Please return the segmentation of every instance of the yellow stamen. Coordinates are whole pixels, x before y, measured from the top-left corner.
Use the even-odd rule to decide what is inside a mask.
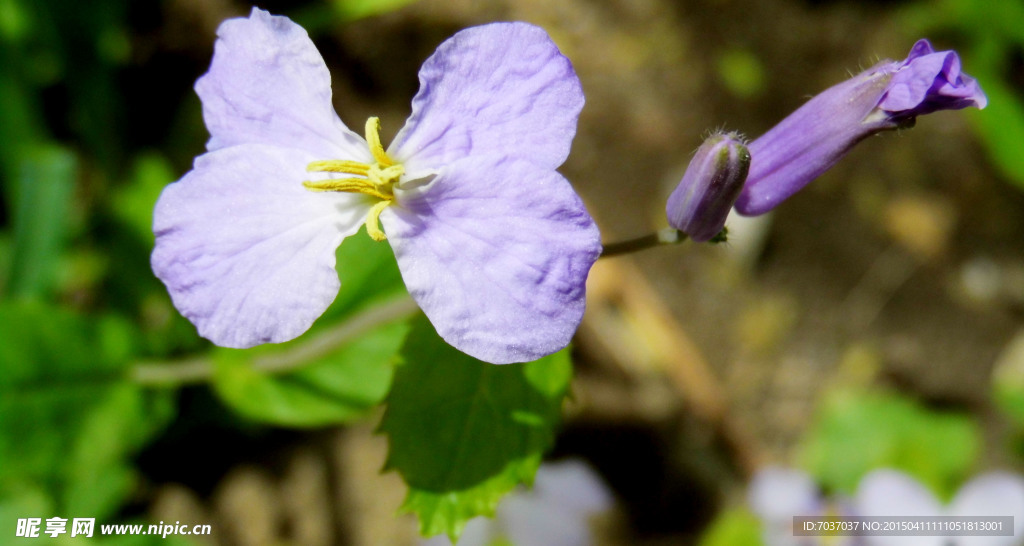
[[[328,179],[314,182],[310,181],[304,181],[303,184],[307,189],[320,192],[329,191],[333,191],[353,193],[360,193],[374,197],[382,200],[388,202],[393,199],[393,194],[389,193],[383,193],[380,187],[374,184],[367,179],[349,178],[344,179]]]
[[[367,176],[380,184],[393,186],[399,179],[404,172],[404,166],[399,164],[395,164],[382,169],[377,165],[371,165]]]
[[[367,120],[365,127],[365,133],[367,142],[371,152],[376,160],[381,166],[387,167],[397,164],[386,153],[380,141],[379,132],[381,126],[379,118],[372,117]]]
[[[315,181],[304,181],[303,185],[309,190],[318,192],[333,191],[363,194],[379,200],[371,206],[366,219],[367,234],[375,241],[382,241],[387,238],[379,223],[379,215],[394,199],[394,188],[399,182],[405,171],[403,166],[387,155],[381,143],[379,135],[381,121],[376,117],[372,117],[367,120],[365,127],[367,145],[374,159],[374,163],[365,163],[348,160],[323,160],[311,162],[307,166],[307,172],[318,172],[354,175],[359,177],[331,178]]]
[[[379,228],[379,217],[381,213],[390,203],[390,201],[380,201],[372,206],[367,216],[366,225],[368,235],[374,240],[378,242],[383,241],[387,239],[386,234]]]
[[[324,160],[310,163],[307,167],[307,172],[327,172],[351,174],[362,175],[366,176],[371,166],[360,162],[345,160]]]

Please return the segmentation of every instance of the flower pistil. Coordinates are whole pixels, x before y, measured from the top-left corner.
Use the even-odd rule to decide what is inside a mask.
[[[379,200],[371,207],[366,220],[367,234],[376,241],[384,241],[387,237],[379,225],[379,215],[394,199],[393,189],[405,172],[404,166],[392,159],[385,151],[379,138],[380,124],[379,118],[373,116],[367,120],[365,127],[366,140],[376,163],[372,164],[349,160],[323,160],[311,162],[307,166],[307,172],[322,172],[357,175],[363,178],[332,178],[316,181],[304,181],[302,185],[313,191],[333,191],[364,194]]]

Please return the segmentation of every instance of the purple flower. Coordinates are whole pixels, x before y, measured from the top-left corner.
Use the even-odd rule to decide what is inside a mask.
[[[165,189],[155,209],[153,271],[167,286],[176,307],[196,325],[201,335],[220,345],[241,348],[293,339],[308,329],[335,298],[340,285],[335,268],[335,247],[365,224],[371,238],[390,241],[407,288],[444,339],[467,354],[492,363],[530,361],[565,347],[575,331],[583,313],[586,275],[601,250],[598,230],[568,182],[554,170],[566,159],[584,98],[575,71],[542,29],[523,23],[497,23],[463,30],[442,44],[420,69],[421,88],[413,100],[412,114],[386,152],[380,142],[376,117],[366,123],[366,140],[346,128],[333,110],[328,68],[304,30],[288,19],[255,8],[249,17],[227,20],[220,26],[211,68],[195,83],[211,138],[189,173]]]
[[[674,228],[685,233],[694,241],[701,242],[710,240],[720,233],[728,215],[743,186],[750,163],[750,154],[738,135],[717,133],[711,136],[702,144],[691,161],[680,183],[669,197],[666,208],[669,224]]]
[[[915,44],[903,62],[884,61],[854,77],[817,95],[777,125],[749,145],[752,160],[746,184],[736,204],[736,209],[743,215],[759,215],[772,209],[831,167],[858,142],[881,131],[912,126],[917,116],[941,110],[971,107],[985,108],[986,98],[975,80],[961,71],[959,58],[955,51],[935,52],[927,40],[922,39]]]
[[[874,471],[862,478],[856,496],[857,514],[861,516],[911,516],[1013,516],[1013,536],[990,537],[976,536],[943,537],[937,536],[875,536],[865,537],[866,543],[872,546],[916,545],[925,546],[958,546],[975,545],[1008,546],[1021,544],[1024,533],[1024,479],[1017,475],[1004,472],[995,472],[978,476],[963,486],[948,505],[943,506],[928,489],[912,478],[898,471],[885,469]]]

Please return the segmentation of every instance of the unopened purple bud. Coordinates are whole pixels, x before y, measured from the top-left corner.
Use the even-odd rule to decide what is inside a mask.
[[[695,242],[709,241],[721,232],[729,212],[743,187],[751,161],[751,156],[741,138],[735,133],[726,134],[718,133],[708,138],[699,148],[690,163],[681,181],[668,200],[666,210],[670,225],[686,234]]]
[[[942,110],[960,109],[970,106],[985,108],[986,98],[975,80],[960,70],[960,59],[955,51],[935,52],[927,39],[916,43],[904,62],[884,61],[848,80],[832,87],[813,98],[762,136],[751,142],[749,148],[753,159],[746,185],[736,203],[736,209],[743,215],[758,215],[769,211],[830,168],[861,140],[882,131],[913,126],[916,116]]]

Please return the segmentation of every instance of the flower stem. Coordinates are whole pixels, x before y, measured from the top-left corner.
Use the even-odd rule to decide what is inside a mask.
[[[254,358],[251,365],[254,370],[275,374],[293,371],[314,360],[325,355],[380,325],[408,317],[419,309],[410,296],[406,295],[372,307],[353,316],[347,320],[279,353]],[[175,362],[141,362],[136,364],[130,372],[131,381],[146,386],[172,387],[209,381],[214,375],[214,364],[211,358],[196,357]]]
[[[602,255],[599,257],[604,258],[631,253],[667,244],[677,244],[687,240],[687,235],[681,231],[669,227],[647,235],[637,238],[604,245]]]

